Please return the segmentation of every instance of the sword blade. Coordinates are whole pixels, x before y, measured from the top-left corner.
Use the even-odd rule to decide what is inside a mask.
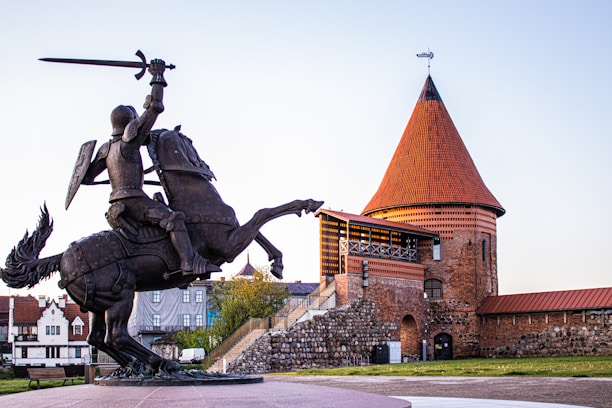
[[[88,65],[107,66],[121,67],[136,68],[148,68],[151,64],[143,62],[125,61],[106,60],[84,59],[58,58],[39,58],[40,61],[61,63],[80,64]],[[170,64],[164,67],[171,70],[176,68],[176,65]]]
[[[40,58],[39,60],[47,62],[65,63],[76,64],[92,65],[103,66],[126,67],[131,68],[140,68],[147,67],[150,65],[142,62],[121,61],[107,60],[79,59],[61,58]],[[173,66],[167,66],[167,68],[172,69],[175,67]]]

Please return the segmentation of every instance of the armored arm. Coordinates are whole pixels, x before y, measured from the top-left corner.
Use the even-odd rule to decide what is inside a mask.
[[[137,139],[139,145],[145,144],[158,115],[164,111],[163,98],[163,89],[167,84],[163,76],[165,68],[165,62],[159,59],[155,59],[151,61],[149,68],[152,78],[150,83],[152,87],[151,94],[147,96],[144,105],[145,111],[141,116],[129,124],[125,130],[123,140],[127,142]]]

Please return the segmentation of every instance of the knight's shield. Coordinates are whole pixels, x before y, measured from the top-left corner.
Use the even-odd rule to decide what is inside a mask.
[[[90,164],[94,151],[96,143],[96,140],[92,140],[84,143],[81,147],[74,167],[73,173],[71,178],[65,203],[65,207],[67,210],[69,206],[80,186],[84,178]]]

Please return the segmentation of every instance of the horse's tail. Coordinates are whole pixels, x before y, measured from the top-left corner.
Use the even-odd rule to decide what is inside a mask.
[[[41,213],[36,230],[30,235],[26,232],[22,240],[13,248],[6,261],[6,268],[1,269],[2,280],[10,287],[15,288],[33,287],[40,281],[49,277],[54,272],[59,271],[62,254],[42,259],[37,259],[53,229],[53,223],[50,219],[46,204],[41,209]]]

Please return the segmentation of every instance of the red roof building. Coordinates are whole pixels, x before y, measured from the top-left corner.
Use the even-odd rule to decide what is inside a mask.
[[[395,208],[436,204],[458,204],[479,205],[493,209],[498,216],[504,215],[505,210],[485,185],[446,108],[430,76],[428,76],[416,105],[378,189],[361,214],[368,215]]]
[[[79,306],[65,295],[56,300],[42,296],[37,299],[31,296],[16,296],[10,298],[12,305],[12,325],[14,329],[9,332],[15,333],[13,341],[13,364],[18,365],[39,365],[54,366],[58,364],[81,364],[90,359],[90,347],[86,341],[89,334],[89,313],[81,311]]]
[[[486,299],[483,304],[476,312],[481,315],[509,314],[542,312],[608,309],[612,308],[612,288],[596,288],[594,289],[570,290],[562,291],[529,293],[498,296],[492,296]]]
[[[610,339],[605,339],[597,344],[584,341],[584,330],[597,334],[610,323],[612,308],[612,288],[564,291],[498,296],[497,255],[497,219],[505,214],[505,209],[486,186],[456,128],[432,79],[429,75],[378,188],[360,215],[324,210],[317,212],[320,222],[321,276],[336,283],[336,299],[341,305],[361,296],[373,298],[382,307],[383,317],[397,323],[402,355],[419,355],[422,341],[426,342],[430,358],[443,359],[484,355],[492,356],[547,355],[554,353],[571,354],[611,354]],[[553,346],[539,344],[537,348],[523,339],[543,339]],[[387,255],[409,253],[414,258],[396,259]],[[562,341],[557,341],[559,332],[563,332]]]

